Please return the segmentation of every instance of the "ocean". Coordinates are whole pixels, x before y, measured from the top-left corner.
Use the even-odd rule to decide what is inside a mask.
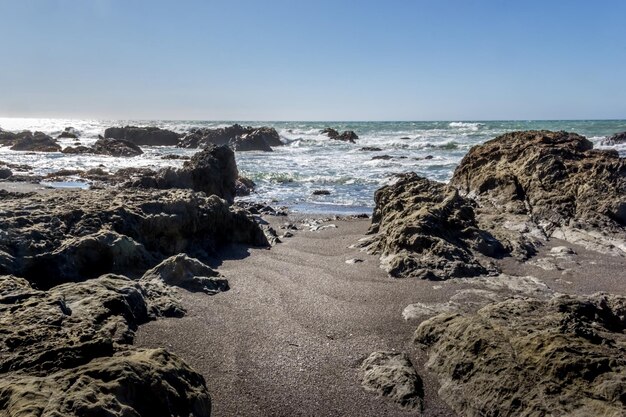
[[[411,171],[438,181],[448,181],[458,163],[471,147],[504,133],[517,130],[540,129],[572,131],[588,137],[598,148],[610,148],[599,145],[602,139],[618,132],[626,131],[626,120],[578,120],[574,121],[454,121],[390,122],[272,122],[238,121],[242,125],[274,127],[287,145],[275,148],[273,153],[253,152],[240,152],[236,154],[237,163],[241,174],[253,180],[257,184],[256,193],[241,199],[288,207],[291,211],[337,214],[371,213],[374,204],[373,197],[375,190],[387,183],[393,174]],[[155,169],[166,166],[180,166],[184,161],[161,159],[168,154],[191,155],[198,150],[170,147],[143,147],[144,155],[131,158],[118,158],[90,155],[67,155],[60,153],[39,153],[10,151],[7,147],[0,147],[0,161],[33,166],[35,174],[46,174],[62,169],[85,169],[101,167],[112,172],[123,167],[147,167]],[[107,127],[128,125],[143,126],[155,126],[183,133],[193,127],[224,127],[236,122],[205,121],[79,120],[57,119],[0,118],[0,128],[13,131],[28,129],[34,131],[38,130],[55,137],[66,127],[72,126],[80,132],[79,143],[90,146]],[[332,127],[339,131],[352,130],[359,136],[356,145],[333,140],[319,133],[324,127]],[[56,187],[77,186],[86,188],[90,185],[70,176],[67,182],[48,184]],[[73,145],[75,139],[58,139],[63,147]],[[626,157],[626,144],[612,147]],[[327,190],[329,195],[312,195],[315,190]],[[380,151],[365,151],[363,147],[377,147]]]

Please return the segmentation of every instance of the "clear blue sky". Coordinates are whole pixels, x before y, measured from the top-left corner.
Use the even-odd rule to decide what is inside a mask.
[[[178,0],[0,0],[0,116],[239,120],[441,120],[626,118],[626,1],[444,1],[364,1],[320,0],[310,1]]]

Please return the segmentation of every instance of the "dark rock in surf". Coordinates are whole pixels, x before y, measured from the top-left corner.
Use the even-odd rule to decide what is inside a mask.
[[[116,157],[132,157],[144,154],[140,147],[129,141],[118,139],[98,139],[92,147],[79,146],[75,147],[68,147],[63,149],[63,153],[70,154],[91,154],[106,155]]]
[[[612,146],[626,143],[626,132],[621,132],[606,138],[601,141],[601,145],[608,146]]]
[[[61,151],[61,146],[51,137],[41,132],[36,132],[32,133],[29,131],[23,132],[16,135],[15,140],[10,149],[18,151],[52,152],[57,152]]]
[[[255,128],[251,127],[243,127],[237,123],[228,127],[211,129],[209,128],[195,128],[185,135],[178,146],[185,148],[201,148],[210,144],[222,146],[231,144],[237,138],[254,133],[254,136],[263,138],[266,143],[271,147],[282,146],[283,144],[277,132],[274,128],[266,127]]]
[[[236,137],[229,142],[229,146],[235,151],[241,152],[242,151],[257,151],[272,152],[272,149],[266,139],[266,134],[260,130],[257,130],[252,132]]]
[[[127,126],[123,127],[116,127],[106,128],[104,138],[121,139],[131,142],[136,145],[149,146],[176,146],[179,142],[180,136],[178,133],[155,127],[144,127]]]

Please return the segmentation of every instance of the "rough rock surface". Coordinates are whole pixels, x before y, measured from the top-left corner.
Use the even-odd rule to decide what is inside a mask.
[[[67,416],[71,417],[102,416],[209,417],[211,409],[211,401],[202,376],[194,371],[180,359],[162,349],[120,351],[109,357],[101,357],[76,368],[42,375],[16,374],[3,375],[0,379],[0,407],[11,416]]]
[[[348,130],[350,131],[345,131],[341,134],[336,130],[332,128],[324,128],[320,133],[325,135],[332,139],[337,140],[344,141],[352,143],[357,143],[355,142],[358,138],[358,136],[354,131]]]
[[[607,146],[612,146],[626,143],[626,132],[621,132],[606,138],[601,141],[601,144]]]
[[[583,245],[590,249],[626,256],[626,160],[613,151],[593,150],[591,142],[575,133],[542,131],[511,132],[475,147],[464,157],[448,185],[427,180],[414,174],[400,175],[389,185],[378,190],[375,195],[375,208],[370,231],[373,235],[361,243],[373,253],[380,253],[382,266],[393,276],[403,277],[410,276],[434,279],[471,276],[494,272],[490,259],[509,255],[524,260],[534,255],[539,245],[553,237]]]
[[[367,358],[363,362],[360,369],[361,372],[362,384],[365,390],[373,392],[381,396],[388,397],[403,408],[423,410],[423,386],[421,378],[417,373],[408,357],[405,353],[389,352],[374,352]]]
[[[41,132],[37,131],[33,133],[29,131],[27,131],[16,134],[12,140],[11,150],[24,151],[51,152],[57,152],[61,150],[61,146],[51,137]]]
[[[64,138],[77,139],[79,135],[79,133],[75,128],[71,127],[66,127],[63,132],[60,133],[57,138]]]
[[[393,277],[414,277],[432,279],[447,279],[453,277],[474,276],[496,271],[494,267],[478,259],[476,253],[497,257],[506,254],[506,249],[491,235],[478,227],[471,201],[460,196],[456,190],[447,188],[444,184],[425,179],[413,173],[397,176],[395,182],[378,190],[375,194],[375,209],[370,230],[374,235],[364,242],[371,252],[380,253],[383,267]]]
[[[102,138],[97,140],[92,147],[79,146],[75,147],[67,147],[61,152],[69,154],[79,154],[88,153],[118,157],[131,157],[143,154],[143,152],[140,147],[129,141],[121,139]]]
[[[209,196],[188,190],[109,190],[64,191],[4,201],[0,217],[0,273],[17,275],[28,279],[39,288],[49,288],[62,282],[80,281],[107,273],[141,273],[167,257],[183,252],[200,259],[206,258],[224,243],[243,243],[253,245],[268,245],[263,232],[247,213],[236,208],[231,209],[225,201],[213,195]]]
[[[10,169],[6,167],[0,166],[0,179],[6,179],[12,176],[13,174],[14,173]]]
[[[228,127],[211,129],[212,128],[196,128],[191,130],[181,141],[179,146],[185,148],[201,148],[211,144],[220,146],[227,145],[236,140],[236,138],[256,132],[255,135],[264,139],[268,146],[281,146],[283,145],[277,132],[274,128],[266,127],[254,128],[249,126],[245,127],[237,124]]]
[[[134,143],[135,145],[154,146],[176,146],[179,142],[180,136],[178,133],[155,127],[144,127],[126,126],[124,127],[116,127],[106,128],[104,136],[106,138],[121,139]]]
[[[598,294],[584,297],[560,296],[548,301],[513,299],[485,306],[474,314],[441,314],[422,323],[415,332],[415,341],[428,349],[429,355],[427,367],[438,376],[441,386],[439,394],[457,413],[466,416],[529,416],[552,415],[587,416],[621,416],[626,414],[626,297],[613,295]]]
[[[205,149],[197,153],[189,160],[185,161],[181,170],[169,167],[156,171],[144,171],[139,178],[127,183],[126,187],[152,188],[165,189],[177,188],[190,189],[203,192],[209,195],[216,195],[232,203],[236,193],[236,181],[239,176],[233,151],[224,146],[207,145]]]
[[[451,184],[463,193],[478,201],[484,213],[484,223],[503,223],[497,217],[520,215],[546,237],[559,237],[568,240],[568,233],[592,234],[586,240],[597,241],[596,233],[623,239],[626,225],[626,160],[613,151],[592,150],[593,144],[585,138],[574,133],[542,131],[525,131],[509,133],[475,147],[464,157],[453,176]],[[622,250],[626,255],[626,241]],[[604,246],[615,246],[613,241]]]
[[[236,137],[229,142],[229,146],[236,151],[256,151],[273,152],[271,147],[266,139],[267,135],[260,130],[255,130],[255,131]]]

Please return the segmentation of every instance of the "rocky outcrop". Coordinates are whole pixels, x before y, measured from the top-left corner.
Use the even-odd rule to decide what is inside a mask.
[[[235,192],[236,196],[247,196],[251,194],[255,189],[256,185],[251,179],[241,176],[239,176],[236,181],[235,188]]]
[[[415,341],[427,349],[429,357],[426,367],[437,375],[441,386],[439,394],[458,414],[466,416],[527,416],[542,415],[617,416],[626,414],[626,360],[624,354],[626,343],[626,297],[613,295],[597,294],[592,296],[560,296],[548,301],[513,299],[485,306],[474,314],[441,314],[422,323],[415,333]]]
[[[626,257],[626,161],[615,152],[593,150],[591,142],[579,135],[565,132],[529,131],[509,133],[475,147],[464,157],[448,185],[427,180],[411,173],[399,176],[390,184],[375,193],[375,208],[370,231],[372,235],[361,244],[372,252],[380,254],[383,267],[393,276],[438,279],[473,276],[495,272],[491,259],[509,255],[523,260],[535,254],[538,247],[551,237],[564,239],[590,248]]]
[[[97,140],[92,147],[79,146],[75,147],[67,147],[61,152],[68,154],[90,154],[107,155],[115,157],[131,157],[143,154],[141,148],[133,143],[126,140],[120,139],[101,138]]]
[[[620,132],[622,133],[617,133],[611,136],[606,138],[601,141],[601,145],[608,146],[612,146],[626,143],[626,132]]]
[[[370,252],[381,254],[382,267],[393,277],[413,277],[439,280],[454,277],[474,276],[494,272],[495,268],[487,262],[479,260],[477,253],[497,257],[506,254],[506,249],[492,235],[478,227],[471,201],[459,195],[456,190],[447,188],[444,184],[435,182],[410,173],[396,177],[395,182],[378,190],[375,194],[375,206],[370,231],[373,235],[363,243]]]
[[[188,366],[182,360],[162,349],[121,351],[109,357],[100,357],[76,368],[45,374],[12,374],[0,378],[0,408],[12,416],[28,415],[80,417],[85,416],[105,416],[204,417],[210,416],[211,402],[203,377]]]
[[[591,141],[575,133],[540,131],[510,132],[471,149],[456,169],[450,184],[479,203],[485,223],[494,223],[501,228],[508,217],[508,228],[528,229],[549,237],[557,237],[566,239],[573,234],[586,235],[589,248],[610,250],[609,246],[623,246],[622,251],[626,255],[626,243],[616,243],[615,238],[623,238],[626,225],[626,160],[613,151],[594,150]],[[577,243],[586,244],[582,236]],[[598,234],[605,235],[607,239],[602,239]]]
[[[274,128],[266,127],[254,128],[250,126],[246,127],[236,124],[228,127],[211,129],[212,128],[197,128],[191,129],[189,133],[181,139],[179,146],[185,148],[201,148],[211,144],[221,146],[230,144],[234,147],[236,143],[242,141],[236,139],[251,134],[260,141],[264,142],[270,147],[281,146],[283,145],[277,132]]]
[[[391,352],[374,352],[367,358],[363,362],[360,369],[362,385],[366,390],[391,399],[403,408],[410,409],[416,409],[420,411],[423,409],[423,384],[421,378],[417,373],[408,357],[405,353]]]
[[[229,142],[229,146],[235,151],[241,152],[242,151],[257,151],[272,152],[272,149],[266,139],[266,134],[259,130],[255,130],[255,131],[236,137]]]
[[[45,291],[33,289],[26,280],[12,276],[0,276],[0,356],[0,408],[12,415],[30,414],[43,415],[54,414],[74,416],[100,414],[105,415],[124,415],[148,412],[152,415],[210,415],[210,401],[203,378],[179,359],[163,350],[129,350],[137,326],[149,320],[152,312],[157,308],[139,283],[122,276],[107,275],[78,283],[67,283]],[[168,311],[160,311],[158,315],[165,315]]]
[[[57,138],[69,138],[74,139],[78,138],[79,134],[79,133],[75,128],[71,127],[66,127],[63,132],[60,133]]]
[[[57,152],[61,151],[61,146],[52,138],[42,132],[34,132],[27,131],[16,134],[13,136],[11,150],[22,151],[51,152]]]
[[[209,195],[216,195],[232,203],[235,197],[238,172],[233,151],[224,146],[208,145],[205,149],[197,153],[189,160],[185,161],[181,170],[169,167],[158,171],[144,171],[140,178],[127,182],[125,186],[133,188],[154,188],[163,189],[180,188],[203,192]]]
[[[0,219],[0,273],[17,275],[26,278],[38,288],[50,288],[63,282],[80,281],[107,273],[140,274],[167,257],[183,252],[200,259],[205,259],[226,243],[242,243],[258,246],[267,245],[267,240],[255,222],[246,212],[236,208],[231,209],[225,201],[214,195],[209,196],[189,190],[124,190],[108,189],[84,191],[63,191],[4,201]]]
[[[349,130],[350,131],[345,131],[341,134],[336,130],[332,128],[324,128],[320,133],[325,135],[332,139],[354,143],[358,139],[358,135],[353,131]]]
[[[126,126],[124,127],[116,127],[106,128],[104,136],[105,138],[122,139],[130,142],[136,145],[147,146],[176,146],[179,142],[180,136],[178,133],[155,127],[144,127]]]

